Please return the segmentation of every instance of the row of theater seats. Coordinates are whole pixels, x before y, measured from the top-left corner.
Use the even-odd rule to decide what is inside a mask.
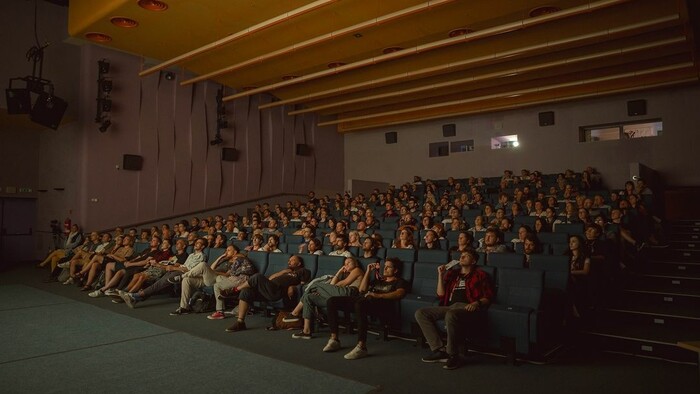
[[[550,333],[561,325],[569,276],[569,262],[566,256],[532,255],[529,268],[523,268],[524,254],[480,254],[479,264],[492,278],[497,294],[488,314],[489,324],[488,337],[483,339],[488,346],[499,347],[502,337],[514,340],[514,350],[521,354],[530,354],[531,346],[551,337]],[[412,285],[408,295],[400,302],[395,316],[389,320],[393,329],[407,335],[417,335],[414,317],[415,310],[425,306],[437,305],[436,290],[438,265],[446,263],[452,257],[447,251],[390,249],[386,256],[399,258],[403,262],[401,276]],[[268,276],[287,267],[287,262],[292,254],[284,253],[249,252],[248,257],[258,271]],[[334,256],[299,254],[314,278],[336,273],[343,264],[345,258]],[[363,267],[377,259],[359,259]],[[278,308],[285,306],[280,302],[264,306]]]

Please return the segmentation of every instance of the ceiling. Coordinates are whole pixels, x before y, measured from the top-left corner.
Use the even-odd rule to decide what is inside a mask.
[[[69,33],[74,37],[112,38],[100,44],[157,60],[154,64],[145,60],[141,76],[167,69],[182,69],[180,83],[184,85],[208,79],[236,89],[226,100],[266,92],[280,99],[264,107],[287,105],[290,114],[312,111],[320,114],[320,125],[337,125],[338,131],[346,132],[447,117],[521,107],[672,85],[698,83],[697,45],[692,38],[697,31],[696,10],[688,8],[687,0],[431,0],[316,0],[165,0],[164,4],[155,0],[72,0],[69,6]],[[120,27],[114,24],[132,24],[135,20],[137,27]]]

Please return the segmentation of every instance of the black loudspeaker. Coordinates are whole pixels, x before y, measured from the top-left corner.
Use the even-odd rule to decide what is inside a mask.
[[[31,102],[30,91],[27,89],[6,89],[6,93],[7,109],[8,114],[29,114],[31,111]]]
[[[446,124],[442,126],[443,137],[452,137],[456,136],[456,125],[454,124]]]
[[[136,171],[140,171],[142,168],[143,160],[142,156],[127,154],[123,154],[123,163],[122,168],[125,170]]]
[[[397,132],[388,132],[386,133],[385,134],[385,138],[386,144],[393,144],[397,143]]]
[[[539,124],[541,127],[554,125],[554,112],[550,111],[548,112],[540,112],[539,115]]]
[[[311,148],[309,145],[303,144],[297,144],[296,147],[296,154],[300,156],[310,156],[311,154]]]
[[[234,162],[238,160],[238,152],[236,149],[232,148],[222,148],[222,161],[227,161]]]
[[[62,99],[58,97],[43,93],[38,98],[31,112],[30,118],[34,122],[53,129],[57,129],[64,114],[67,108],[67,103]]]
[[[635,116],[646,115],[647,111],[646,106],[646,100],[640,99],[642,100],[636,100],[628,101],[627,104],[628,116]]]

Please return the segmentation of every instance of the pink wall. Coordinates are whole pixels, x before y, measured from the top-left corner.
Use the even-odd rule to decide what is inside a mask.
[[[287,116],[288,108],[277,108],[260,111],[257,106],[273,99],[268,95],[257,95],[227,103],[226,108],[230,127],[222,132],[224,145],[212,146],[208,143],[215,135],[217,84],[202,83],[191,86],[180,86],[181,73],[172,82],[157,74],[142,78],[137,77],[142,61],[137,57],[89,45],[82,47],[80,98],[80,115],[84,152],[81,170],[82,220],[87,228],[104,228],[121,224],[145,221],[196,211],[278,193],[305,193],[309,190],[343,190],[343,137],[331,128],[318,128],[315,115]],[[111,65],[109,76],[113,79],[111,126],[106,133],[100,133],[95,122],[97,60],[105,58]],[[119,170],[123,154],[138,154],[144,157],[142,172]],[[239,152],[238,162],[220,161],[221,147],[235,147]],[[305,157],[295,155],[296,144],[312,144],[313,155]]]

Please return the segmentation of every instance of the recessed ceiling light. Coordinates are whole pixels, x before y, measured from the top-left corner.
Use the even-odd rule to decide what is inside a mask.
[[[535,17],[553,13],[557,12],[562,10],[558,7],[554,6],[543,6],[532,9],[529,13],[530,18],[531,17]]]
[[[296,75],[286,75],[282,77],[282,80],[285,81],[291,80],[300,77]]]
[[[129,18],[123,17],[114,17],[110,19],[110,21],[113,25],[124,28],[133,28],[138,26],[139,24],[137,21]]]
[[[138,5],[143,8],[150,11],[154,11],[158,12],[167,10],[169,6],[165,2],[157,0],[139,0]]]
[[[364,36],[360,33],[355,33],[353,36],[356,38],[361,38]]]
[[[342,62],[333,62],[328,64],[328,68],[335,68],[346,65],[346,63]]]
[[[448,35],[451,38],[468,34],[474,32],[474,30],[466,28],[458,28],[460,29],[455,29],[449,32]]]
[[[94,32],[90,32],[85,34],[85,38],[86,38],[94,42],[103,43],[112,41],[112,37],[108,35],[102,33]]]

